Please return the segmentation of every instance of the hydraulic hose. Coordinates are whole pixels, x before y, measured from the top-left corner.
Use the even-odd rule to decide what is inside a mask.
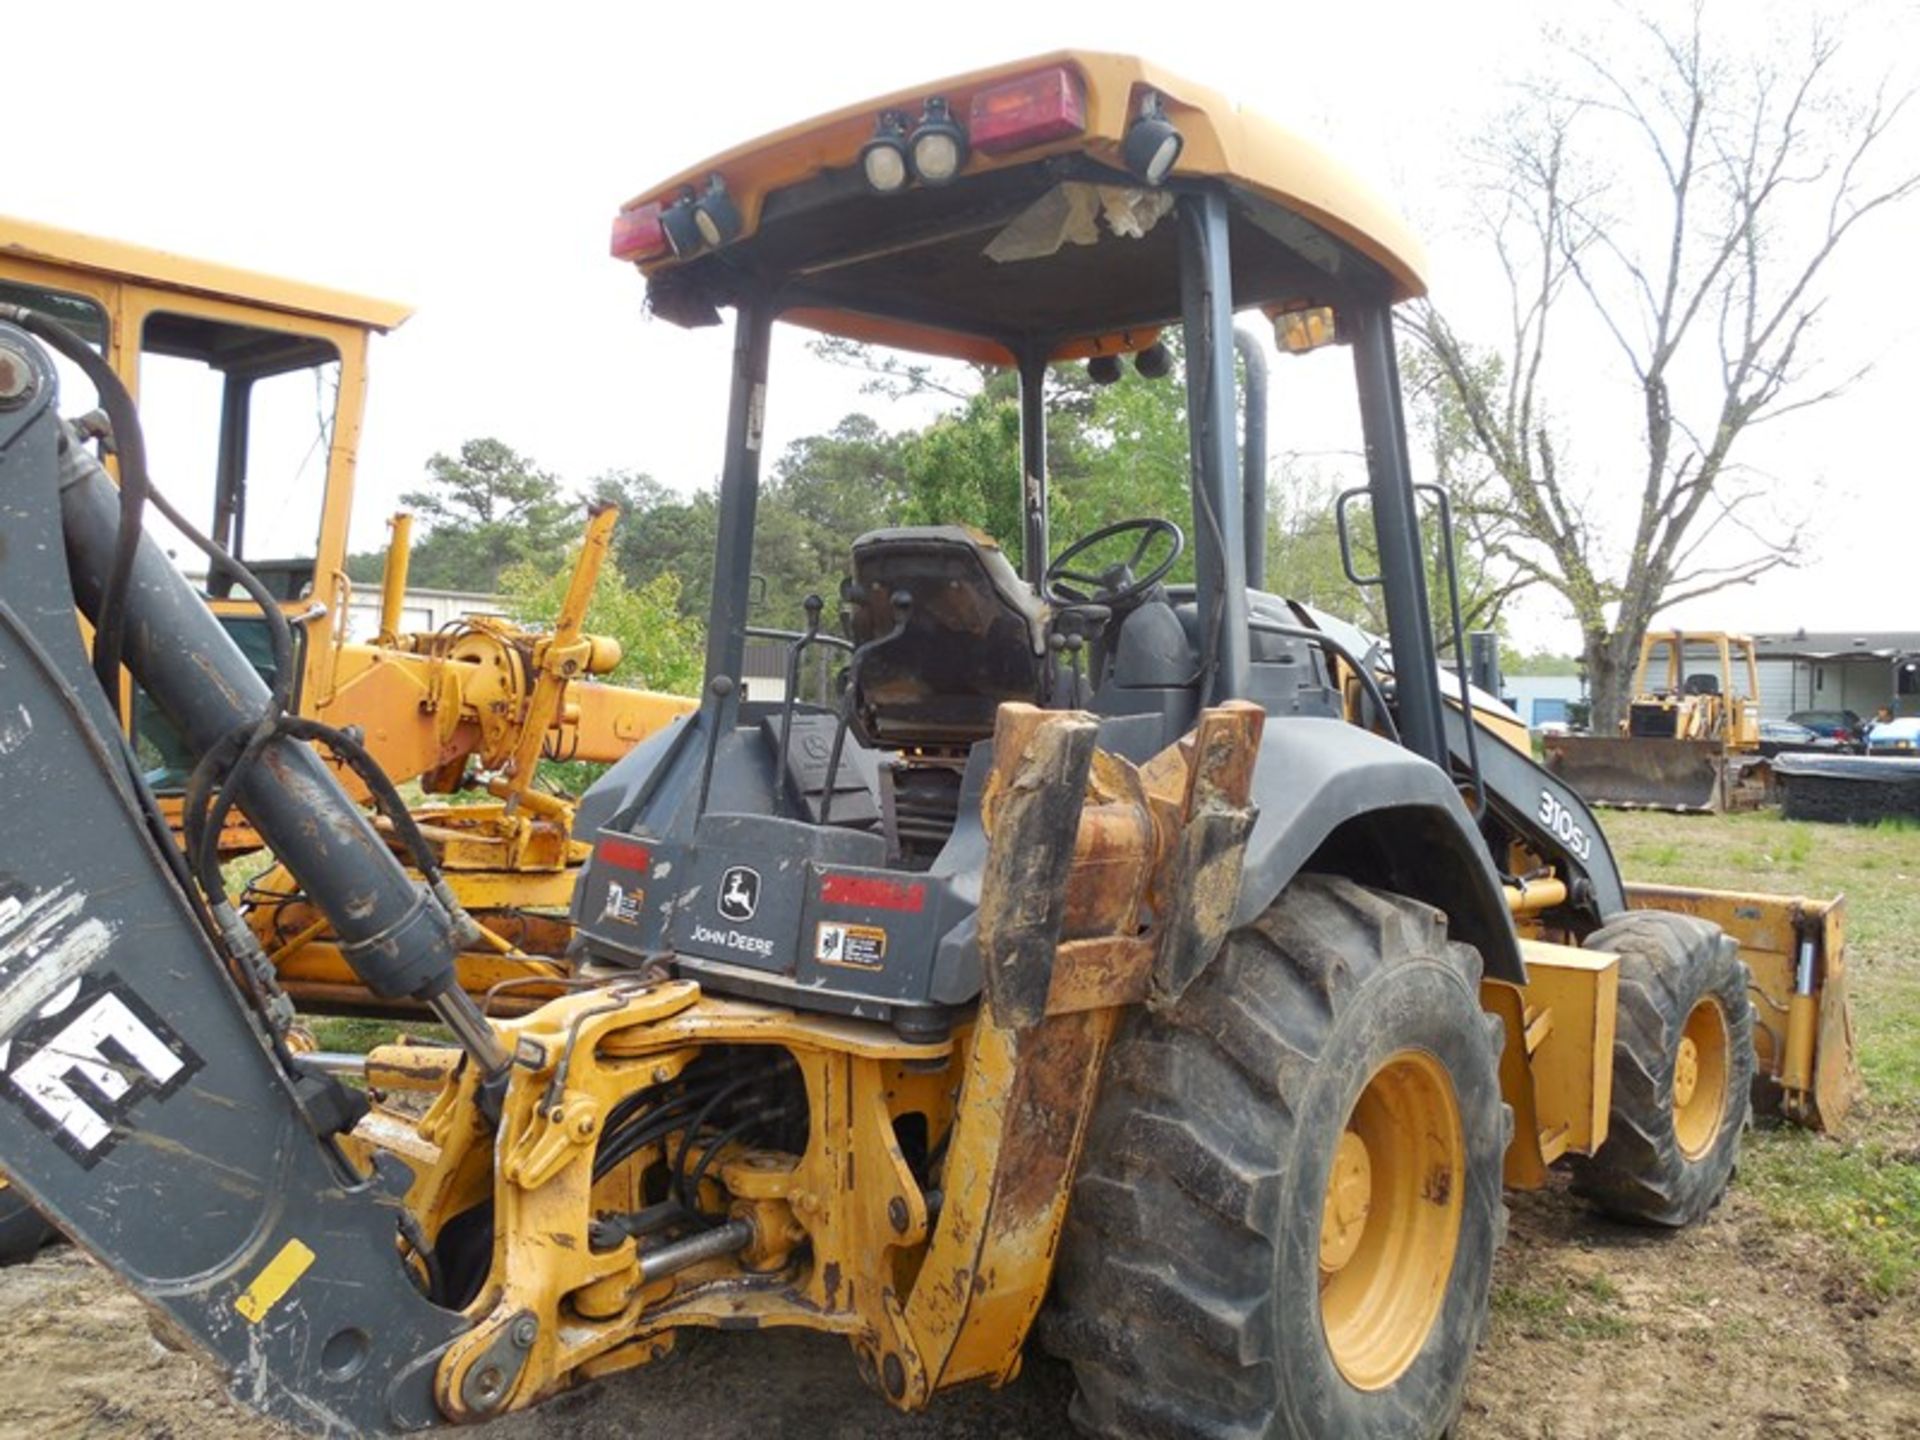
[[[119,519],[111,561],[106,570],[95,626],[94,671],[117,711],[123,646],[126,592],[141,532],[142,513],[150,491],[143,437],[130,393],[105,360],[70,329],[28,307],[0,304],[0,319],[6,319],[46,342],[75,364],[93,383],[117,435],[122,481],[119,493]]]
[[[490,1077],[504,1074],[511,1057],[456,981],[461,928],[453,913],[412,881],[372,824],[313,749],[284,731],[272,692],[218,621],[150,537],[136,529],[124,584],[127,625],[126,663],[191,749],[202,757],[244,735],[245,773],[230,777],[235,798],[260,834],[327,918],[341,941],[342,955],[371,992],[384,998],[412,997],[426,1003],[451,1027]],[[62,519],[76,603],[98,628],[122,554],[121,496],[100,464],[82,445],[69,443],[59,458]],[[139,422],[130,411],[117,422],[123,452]]]

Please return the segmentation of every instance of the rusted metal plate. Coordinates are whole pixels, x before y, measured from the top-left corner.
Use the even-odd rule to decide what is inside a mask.
[[[1044,712],[1028,705],[1002,705],[996,727],[994,769],[988,783],[990,844],[983,874],[978,926],[985,989],[999,1022],[1017,1027],[1036,1024],[1045,1013],[1054,957],[1066,911],[1067,881],[1073,863],[1097,727],[1091,717],[1073,713]]]
[[[1148,940],[1130,937],[1108,936],[1063,942],[1057,951],[1046,1009],[1048,1016],[1143,1003],[1150,992],[1155,946]]]
[[[1017,1030],[994,1023],[989,1008],[976,1028],[947,1170],[947,1200],[931,1248],[905,1306],[904,1324],[924,1365],[929,1391],[976,1377],[1004,1379],[1015,1371],[1028,1330],[1046,1292],[1065,1208],[1116,1010],[1106,1009],[1048,1017],[1036,1026]]]
[[[1176,1002],[1224,941],[1238,899],[1245,846],[1256,814],[1250,800],[1251,780],[1264,721],[1264,710],[1243,702],[1234,702],[1204,712],[1192,741],[1185,812],[1162,897],[1164,916],[1151,991],[1157,1003]]]

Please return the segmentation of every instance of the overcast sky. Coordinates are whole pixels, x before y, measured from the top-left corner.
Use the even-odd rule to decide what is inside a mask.
[[[1458,4],[1121,4],[1062,8],[978,1],[945,7],[633,5],[109,5],[73,1],[13,6],[6,23],[8,156],[0,169],[0,212],[400,300],[417,313],[376,348],[356,511],[355,546],[377,544],[394,496],[419,482],[426,457],[476,435],[495,435],[577,484],[612,467],[644,470],[682,489],[709,483],[719,466],[728,337],[644,320],[639,276],[606,257],[608,225],[621,200],[732,142],[869,95],[1066,44],[1145,53],[1314,136],[1396,199],[1428,237],[1436,299],[1466,329],[1504,304],[1457,212],[1461,144],[1505,104],[1504,80],[1529,62],[1543,8],[1505,0]],[[1920,234],[1920,205],[1878,227],[1835,268],[1819,345],[1836,358],[1877,368],[1842,399],[1760,436],[1747,459],[1767,474],[1782,514],[1816,517],[1813,563],[1690,608],[1681,619],[1734,629],[1920,627],[1915,591],[1916,445],[1905,423],[1920,395],[1920,326],[1908,276]],[[859,396],[854,377],[822,370],[790,333],[776,347],[769,413],[770,451],[864,406],[891,427],[922,419]],[[1277,373],[1276,448],[1339,448],[1338,431],[1296,423],[1333,369]],[[1853,16],[1862,62],[1914,52],[1915,6],[1884,2]],[[1517,615],[1520,641],[1570,649],[1576,638],[1550,604],[1534,603]],[[1620,398],[1617,380],[1597,369],[1579,405]],[[1773,11],[1742,5],[1742,24],[1766,27]],[[1608,486],[1597,486],[1596,513],[1612,508]],[[1920,126],[1905,147],[1920,162]]]

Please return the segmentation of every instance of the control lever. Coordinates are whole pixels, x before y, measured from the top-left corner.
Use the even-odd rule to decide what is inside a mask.
[[[1083,652],[1094,635],[1098,634],[1112,619],[1111,607],[1086,601],[1056,610],[1049,645],[1056,656],[1065,654],[1073,677],[1072,694],[1069,708],[1080,709],[1083,703]]]
[[[802,600],[807,622],[802,636],[790,644],[788,651],[778,753],[775,770],[776,780],[775,803],[777,808],[784,809],[786,797],[786,766],[790,748],[791,725],[804,653],[817,639],[824,606],[823,596],[811,592]]]
[[[900,588],[888,597],[894,613],[894,624],[889,632],[855,649],[849,663],[847,688],[842,698],[839,718],[829,756],[821,805],[820,825],[829,823],[838,770],[858,693],[861,671],[868,656],[901,637],[907,628],[913,605],[912,593]]]

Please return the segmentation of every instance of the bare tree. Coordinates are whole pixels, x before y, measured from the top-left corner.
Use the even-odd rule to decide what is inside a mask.
[[[1527,534],[1505,497],[1505,486],[1498,472],[1486,461],[1473,420],[1449,371],[1442,368],[1430,351],[1417,344],[1402,344],[1402,378],[1413,432],[1432,467],[1436,483],[1448,496],[1454,524],[1455,565],[1464,631],[1500,628],[1508,601],[1537,584],[1536,567],[1517,558]],[[1436,549],[1428,561],[1434,575],[1433,611],[1442,635],[1442,650],[1450,644],[1446,595],[1437,578],[1444,555]],[[1477,375],[1470,359],[1460,357],[1480,388],[1497,383],[1494,362],[1482,357]],[[1431,519],[1426,527],[1437,538],[1438,527]],[[1383,612],[1376,628],[1385,629]]]
[[[1798,558],[1796,531],[1763,516],[1764,481],[1735,458],[1753,428],[1834,398],[1864,371],[1835,373],[1814,363],[1809,340],[1826,298],[1821,283],[1831,261],[1862,224],[1920,189],[1910,158],[1887,173],[1893,134],[1913,93],[1884,83],[1863,93],[1841,73],[1839,37],[1815,23],[1804,42],[1750,58],[1720,52],[1697,2],[1682,29],[1629,14],[1605,47],[1562,44],[1562,73],[1530,83],[1509,124],[1485,148],[1477,215],[1505,277],[1512,305],[1496,348],[1474,346],[1431,304],[1409,314],[1407,336],[1433,363],[1478,459],[1450,477],[1467,524],[1484,526],[1488,560],[1511,568],[1515,581],[1556,590],[1576,615],[1598,726],[1616,723],[1641,640],[1658,610],[1755,579]],[[1592,385],[1610,352],[1637,393],[1643,428],[1632,481],[1608,478],[1610,495],[1631,495],[1631,525],[1566,462],[1576,437],[1565,390],[1556,405],[1549,380]]]

